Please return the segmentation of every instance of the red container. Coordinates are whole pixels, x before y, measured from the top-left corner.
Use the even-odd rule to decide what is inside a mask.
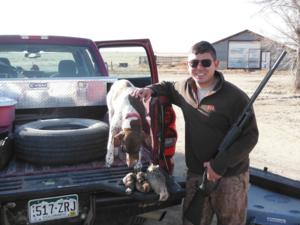
[[[18,102],[13,99],[4,97],[0,97],[0,129],[4,129],[11,128],[15,118],[15,106],[17,103]]]

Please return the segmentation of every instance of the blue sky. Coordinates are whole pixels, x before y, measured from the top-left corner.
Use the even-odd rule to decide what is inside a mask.
[[[6,0],[1,2],[1,12],[0,17],[1,25],[0,34],[45,35],[60,35],[86,37],[95,40],[150,38],[155,52],[187,52],[192,44],[201,40],[205,40],[213,42],[241,31],[247,29],[272,38],[276,33],[271,24],[267,22],[271,17],[257,13],[261,7],[246,0],[163,0],[159,1],[141,0],[86,0],[82,1],[76,0]],[[274,21],[274,17],[270,20]]]

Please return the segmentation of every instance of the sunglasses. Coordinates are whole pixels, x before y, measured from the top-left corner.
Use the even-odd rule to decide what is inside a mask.
[[[212,62],[212,60],[208,59],[199,60],[197,59],[193,59],[195,60],[188,61],[188,63],[192,68],[196,68],[200,62],[201,64],[201,66],[206,67],[206,68],[211,66]]]

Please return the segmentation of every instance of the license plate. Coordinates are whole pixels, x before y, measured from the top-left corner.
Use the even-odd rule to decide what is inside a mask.
[[[30,223],[34,223],[47,221],[78,216],[78,195],[74,194],[70,195],[69,195],[53,197],[40,199],[34,199],[29,201],[28,204],[28,211],[29,219]]]

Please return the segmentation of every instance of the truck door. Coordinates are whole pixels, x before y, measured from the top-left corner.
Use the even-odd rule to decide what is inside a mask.
[[[131,40],[99,41],[95,42],[106,65],[109,76],[120,79],[126,79],[132,82],[137,87],[144,87],[150,84],[158,82],[158,74],[155,56],[149,39],[133,39]],[[153,142],[153,149],[155,157],[154,162],[159,164],[167,170],[169,174],[173,174],[174,163],[173,157],[175,153],[175,147],[177,139],[176,122],[176,116],[174,111],[167,98],[162,96],[157,98],[152,98],[151,103],[145,107],[147,108],[151,119],[151,126],[153,137],[157,137],[160,136],[160,138],[154,138]]]

